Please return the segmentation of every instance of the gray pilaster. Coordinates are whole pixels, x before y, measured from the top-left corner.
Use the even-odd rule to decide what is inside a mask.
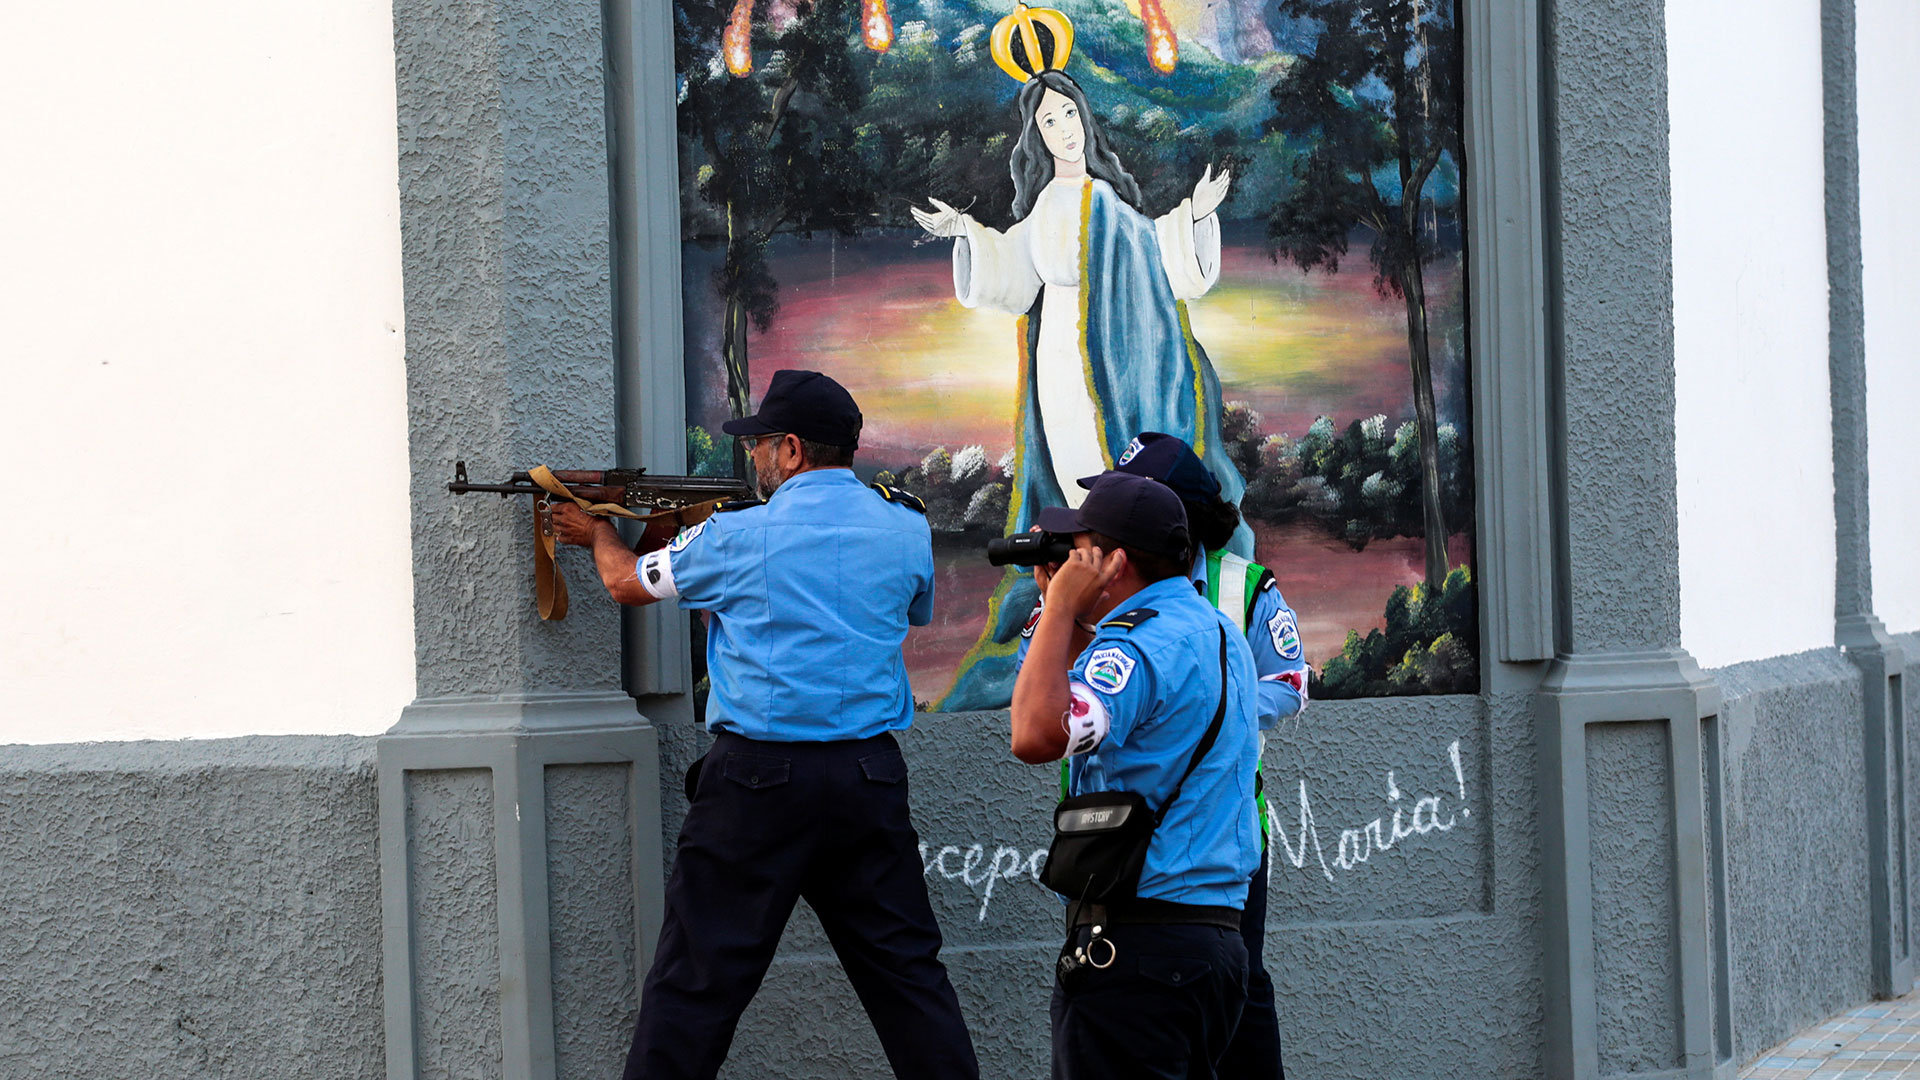
[[[464,458],[476,480],[539,464],[580,468],[617,464],[613,167],[606,110],[609,48],[599,0],[396,0],[394,10],[404,284],[407,309],[419,698],[378,745],[388,1077],[435,1075],[522,1078],[605,1075],[619,1068],[647,948],[658,929],[660,834],[656,735],[621,687],[621,620],[581,552],[562,553],[573,587],[573,611],[560,623],[538,620],[530,581],[532,522],[528,501],[446,493],[453,462]],[[566,842],[551,847],[550,825]]]
[[[1836,525],[1836,641],[1860,670],[1863,686],[1869,868],[1869,914],[1873,955],[1872,982],[1875,994],[1886,999],[1906,993],[1914,979],[1907,884],[1906,757],[1906,740],[1901,683],[1904,654],[1873,613],[1870,537],[1864,291],[1859,200],[1859,143],[1855,0],[1822,0],[1825,203],[1830,315],[1829,344]]]
[[[1523,0],[1491,0],[1460,5],[1465,49],[1464,77],[1470,285],[1477,483],[1478,575],[1484,646],[1491,690],[1502,690],[1515,675],[1505,664],[1549,660],[1554,652],[1547,381],[1540,94],[1540,28],[1537,6]]]
[[[1537,700],[1545,884],[1549,1075],[1562,1078],[1707,1077],[1732,1074],[1723,836],[1718,779],[1718,691],[1679,646],[1679,578],[1675,464],[1671,220],[1664,9],[1659,0],[1547,0],[1543,8],[1549,383],[1554,432],[1556,659]]]
[[[645,466],[658,473],[677,474],[686,472],[685,382],[681,282],[680,209],[672,0],[604,0],[607,62],[607,112],[613,211],[615,335],[620,464]],[[634,694],[680,693],[690,689],[687,617],[671,605],[624,610],[625,686]]]
[[[478,700],[444,699],[414,705],[378,746],[388,1076],[393,1080],[436,1074],[491,1075],[538,1080],[616,1070],[660,913],[660,843],[658,750],[654,729],[635,720],[632,700],[619,692]],[[611,767],[598,792],[573,790],[570,818],[583,808],[599,816],[584,829],[609,849],[577,851],[562,859],[549,849],[549,812],[558,773],[595,765]],[[557,1070],[556,1009],[608,1019],[570,1041],[586,1048],[565,1073]],[[575,987],[554,981],[555,966],[582,974],[585,986],[607,988],[593,967],[614,968],[618,1001],[582,1000]],[[570,939],[576,943],[618,941],[625,947],[592,957],[556,941],[555,922],[585,929]],[[590,895],[582,886],[607,876],[590,872],[611,858],[625,887]],[[464,802],[436,792],[460,776],[471,777]],[[475,1058],[475,1047],[496,1049]]]

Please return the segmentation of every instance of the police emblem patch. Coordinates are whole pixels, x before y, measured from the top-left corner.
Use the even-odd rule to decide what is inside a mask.
[[[1295,617],[1291,611],[1283,608],[1274,615],[1267,625],[1275,650],[1283,659],[1294,660],[1301,656],[1301,642]]]
[[[673,555],[682,551],[704,532],[708,528],[709,522],[702,521],[682,531],[673,538],[668,545],[666,550]]]
[[[1138,437],[1132,439],[1122,454],[1115,463],[1116,468],[1127,465],[1145,447]]]
[[[1116,694],[1125,689],[1136,666],[1136,661],[1119,648],[1105,648],[1096,651],[1090,656],[1083,676],[1086,683],[1094,689],[1106,694]]]

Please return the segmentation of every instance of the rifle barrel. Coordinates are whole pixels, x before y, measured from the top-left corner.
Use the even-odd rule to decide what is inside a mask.
[[[457,482],[447,484],[447,490],[454,494],[475,493],[523,494],[544,494],[543,490],[531,483],[519,484],[481,484]]]

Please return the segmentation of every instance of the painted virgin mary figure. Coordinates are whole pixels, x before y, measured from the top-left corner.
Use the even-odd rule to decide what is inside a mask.
[[[1113,151],[1078,84],[1064,71],[1073,43],[1072,24],[1059,11],[1021,7],[994,27],[991,50],[1000,67],[1023,84],[1016,100],[1021,130],[1011,157],[1016,225],[1000,233],[937,199],[914,216],[930,234],[954,238],[953,269],[958,301],[1016,315],[1019,385],[1008,532],[1025,531],[1044,506],[1079,505],[1085,493],[1075,481],[1111,468],[1141,431],[1167,432],[1190,443],[1222,483],[1222,497],[1237,504],[1246,486],[1220,438],[1221,392],[1212,364],[1192,334],[1184,301],[1204,295],[1220,278],[1221,230],[1215,211],[1226,196],[1231,174],[1205,171],[1188,199],[1156,218],[1142,212],[1140,187]],[[1010,700],[1017,640],[1037,597],[1029,575],[1009,573],[989,602],[988,624],[939,707],[947,711],[1002,707]],[[1252,535],[1243,522],[1229,547],[1251,558]]]

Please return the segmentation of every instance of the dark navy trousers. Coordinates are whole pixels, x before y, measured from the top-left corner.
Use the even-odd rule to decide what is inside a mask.
[[[977,1060],[939,952],[942,943],[925,888],[916,835],[909,821],[906,764],[893,737],[826,743],[764,743],[723,732],[688,777],[690,805],[665,895],[665,916],[651,969],[644,984],[625,1080],[711,1080],[721,1068],[741,1015],[760,985],[797,899],[804,898],[818,917],[876,1031],[895,1075],[916,1080],[978,1080]]]
[[[1113,963],[1103,970],[1087,965],[1056,980],[1051,1003],[1053,1080],[1215,1080],[1217,1064],[1240,1018],[1247,988],[1247,957],[1241,934],[1218,927],[1188,924],[1123,924],[1105,927],[1103,937],[1113,943]],[[1082,927],[1072,932],[1077,943],[1085,946],[1090,929]]]
[[[1284,1080],[1279,1029],[1273,982],[1263,962],[1264,939],[1268,900],[1269,852],[1263,844],[1260,864],[1250,881],[1249,893],[1241,924],[1242,938],[1248,954],[1248,983],[1246,1003],[1240,1021],[1218,1066],[1220,1080]]]

